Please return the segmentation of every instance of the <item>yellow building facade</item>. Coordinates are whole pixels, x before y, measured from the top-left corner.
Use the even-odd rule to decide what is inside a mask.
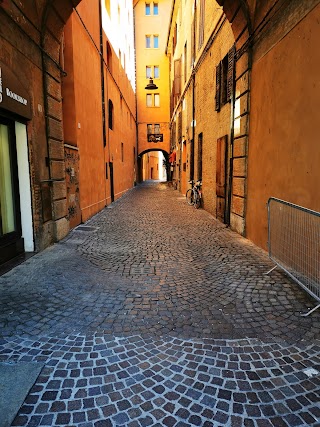
[[[178,183],[178,187],[183,194],[190,187],[189,180],[202,180],[203,207],[208,211],[225,222],[230,215],[230,195],[231,190],[228,186],[230,170],[231,140],[230,122],[231,108],[230,96],[220,92],[218,108],[216,104],[216,74],[218,69],[221,75],[223,62],[227,61],[234,43],[234,39],[231,27],[225,16],[221,7],[215,2],[210,2],[187,0],[186,2],[175,1],[172,10],[170,31],[168,36],[167,53],[170,59],[170,83],[172,102],[171,107],[171,152],[174,153],[172,165],[174,178]],[[222,174],[223,182],[216,179]],[[227,67],[223,71],[226,78]]]
[[[175,179],[179,182],[179,189],[183,194],[187,189],[189,179],[202,180],[203,207],[217,218],[264,249],[268,249],[268,226],[267,203],[273,197],[319,212],[320,197],[314,197],[318,192],[320,148],[317,139],[312,136],[319,120],[317,101],[319,93],[318,76],[319,55],[315,49],[319,31],[318,18],[320,9],[320,0],[302,3],[297,0],[282,3],[273,15],[274,2],[229,1],[221,0],[212,1],[174,0],[172,9],[167,46],[170,68],[171,116],[170,120],[172,164]]]
[[[170,133],[169,129],[170,109],[169,72],[169,59],[165,53],[171,7],[171,0],[148,1],[135,1],[134,6],[135,32],[136,64],[137,127],[138,149],[138,165],[141,180],[143,175],[142,170],[143,165],[142,156],[146,153],[152,151],[162,151],[165,157],[168,158],[170,143]],[[155,89],[145,89],[150,82],[150,77],[156,87]]]

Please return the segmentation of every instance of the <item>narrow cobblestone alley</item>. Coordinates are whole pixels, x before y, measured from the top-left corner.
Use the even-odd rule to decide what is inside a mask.
[[[83,225],[72,231],[65,240],[33,257],[0,278],[0,364],[35,363],[43,365],[40,375],[22,405],[11,426],[67,426],[90,427],[125,426],[212,426],[253,427],[320,426],[319,388],[320,354],[320,309],[308,317],[300,316],[316,303],[283,273],[277,269],[268,277],[264,273],[273,266],[266,253],[226,227],[203,210],[197,210],[187,205],[183,196],[163,183],[148,182],[135,188]]]

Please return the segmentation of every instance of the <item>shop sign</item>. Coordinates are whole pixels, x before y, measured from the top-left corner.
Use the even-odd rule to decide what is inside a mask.
[[[163,142],[163,134],[148,134],[148,142],[152,142],[156,143],[159,142]]]
[[[21,116],[28,119],[32,119],[31,102],[30,95],[16,75],[5,65],[0,62],[0,108],[12,112]]]

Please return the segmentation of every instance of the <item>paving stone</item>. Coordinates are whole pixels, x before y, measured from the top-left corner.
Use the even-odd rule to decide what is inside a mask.
[[[35,256],[0,278],[0,362],[43,362],[45,366],[18,413],[12,426],[53,425],[83,427],[138,426],[266,427],[318,426],[319,422],[319,377],[307,377],[304,369],[320,367],[320,315],[317,311],[305,319],[299,315],[315,302],[282,272],[276,270],[269,276],[263,275],[272,265],[265,252],[229,229],[203,210],[191,209],[176,191],[160,183],[147,183],[137,187],[87,222],[100,232],[87,232],[78,245],[70,242],[77,231],[72,231],[68,238]]]

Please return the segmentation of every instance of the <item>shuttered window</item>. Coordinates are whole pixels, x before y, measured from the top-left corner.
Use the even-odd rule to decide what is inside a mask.
[[[227,100],[230,100],[233,94],[234,81],[235,61],[235,46],[233,46],[228,53],[228,60],[227,79]]]
[[[181,90],[181,58],[174,61],[174,95],[176,96],[180,96]]]
[[[216,88],[215,105],[215,109],[216,111],[220,111],[221,103],[221,67],[222,69],[221,63],[219,63],[216,68]]]
[[[199,27],[199,31],[198,48],[199,50],[202,46],[204,41],[204,35],[205,17],[205,0],[200,0],[200,8]]]
[[[216,111],[220,111],[221,107],[231,100],[233,94],[234,82],[235,58],[235,46],[233,46],[228,53],[223,59],[216,67],[216,85],[215,108]]]

